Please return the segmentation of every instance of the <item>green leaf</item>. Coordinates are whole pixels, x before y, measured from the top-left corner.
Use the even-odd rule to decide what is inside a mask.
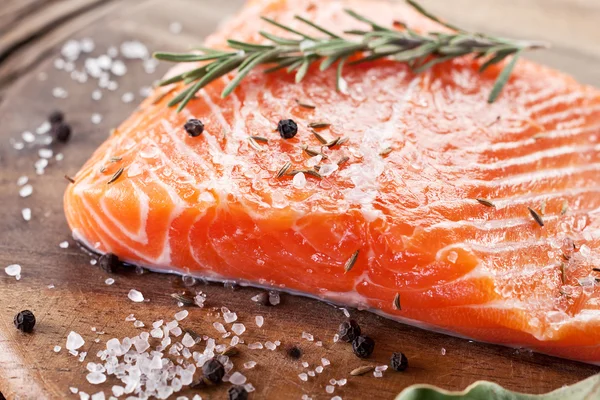
[[[297,45],[302,41],[298,40],[290,39],[285,38],[263,31],[259,31],[259,34],[269,40],[277,44],[284,45],[288,45],[292,46]]]
[[[363,16],[358,14],[352,10],[348,9],[343,10],[351,16],[356,19],[362,22],[364,22],[372,26],[372,28],[376,30],[387,31],[391,31],[391,30],[378,24],[371,20],[370,20]]]
[[[246,63],[243,69],[240,69],[236,75],[229,83],[224,89],[221,95],[222,99],[223,98],[230,94],[239,84],[244,77],[255,67],[260,64],[264,62],[268,62],[271,58],[276,57],[279,51],[279,50],[275,48],[273,49],[261,54],[254,58],[250,62]]]
[[[306,39],[312,40],[314,41],[318,39],[316,39],[303,33],[293,29],[289,27],[279,23],[272,19],[267,17],[261,16],[261,19],[271,24],[287,31],[298,35]]]
[[[511,73],[514,68],[522,50],[518,50],[514,55],[511,61],[507,64],[499,75],[496,81],[488,98],[488,103],[492,103],[496,100],[509,78]]]
[[[275,62],[279,63],[275,66],[264,70],[263,72],[266,73],[270,73],[287,67],[297,62],[298,61],[298,57],[286,57],[288,58],[281,59]]]
[[[485,71],[490,66],[500,62],[509,55],[512,54],[518,50],[514,49],[510,49],[512,50],[502,51],[500,52],[491,57],[487,60],[480,66],[479,71],[480,73]]]
[[[300,16],[296,15],[295,18],[316,29],[323,33],[324,33],[334,38],[341,38],[341,37],[334,33],[316,24],[311,21],[304,18]]]
[[[452,55],[446,55],[448,56],[436,57],[429,61],[424,64],[420,65],[416,68],[413,70],[417,73],[420,73],[424,71],[429,69],[435,65],[448,61],[454,58],[456,58],[456,56]]]
[[[320,71],[324,71],[327,69],[337,61],[337,60],[341,57],[337,55],[335,56],[329,56],[324,58],[319,67]]]
[[[303,61],[302,65],[300,67],[296,73],[295,78],[295,82],[297,83],[301,82],[305,75],[311,63],[310,58],[306,57]]]
[[[153,54],[153,57],[159,60],[175,62],[193,62],[209,60],[217,59],[224,56],[230,54],[232,55],[236,53],[222,52],[206,54],[199,54],[189,53],[185,54],[177,53],[171,53],[157,52]]]
[[[441,20],[426,10],[419,4],[414,0],[407,0],[407,3],[417,10],[419,13],[435,22],[436,22],[452,30],[458,31],[459,32],[463,32],[463,30],[451,24],[445,22]]]
[[[497,384],[486,381],[479,381],[472,384],[462,391],[449,391],[430,385],[423,384],[413,385],[405,389],[394,400],[509,400],[588,400],[600,398],[600,375],[595,375],[572,385],[561,388],[546,394],[536,395],[526,394],[510,391]]]
[[[269,45],[262,45],[250,43],[248,43],[229,39],[231,40],[227,40],[228,45],[233,48],[246,51],[261,51],[268,50],[273,48],[273,46]]]

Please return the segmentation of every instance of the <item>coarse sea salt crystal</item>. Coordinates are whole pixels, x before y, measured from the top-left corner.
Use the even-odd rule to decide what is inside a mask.
[[[19,195],[24,198],[30,196],[33,192],[33,187],[29,184],[27,184],[23,186],[22,187],[19,191]]]
[[[256,316],[255,318],[255,322],[256,324],[259,328],[263,326],[264,322],[264,317],[262,316]]]
[[[134,163],[130,165],[127,172],[129,177],[134,177],[140,175],[142,172],[142,168],[139,163]]]
[[[72,392],[70,393],[77,394],[79,390],[77,389],[79,388],[73,387],[69,387],[69,390]]]
[[[53,152],[51,149],[41,148],[43,149],[39,149],[38,152],[39,157],[46,159],[52,158],[53,154]]]
[[[120,60],[115,60],[112,64],[110,68],[111,72],[115,75],[120,77],[125,75],[127,72],[127,68],[125,64]]]
[[[307,182],[306,178],[303,172],[298,172],[300,173],[295,174],[292,181],[293,186],[298,189],[301,189],[305,187]]]
[[[303,381],[307,381],[308,379],[308,375],[305,373],[301,373],[297,376]]]
[[[164,322],[163,320],[159,320],[152,323],[153,328],[158,328],[162,326]]]
[[[93,100],[99,101],[102,97],[102,92],[99,90],[97,89],[93,91],[91,96]]]
[[[245,362],[243,365],[245,369],[251,369],[253,368],[258,364],[254,361],[247,361],[249,362]]]
[[[51,130],[51,126],[50,122],[46,121],[44,121],[37,129],[36,127],[36,132],[38,135],[42,135],[47,133]]]
[[[137,328],[141,328],[145,326],[145,325],[142,321],[138,320],[136,320],[135,322],[134,320],[133,326]],[[158,337],[160,336],[155,336]]]
[[[317,366],[315,369],[316,372],[320,374],[321,373],[323,372],[323,366]]]
[[[380,371],[373,371],[373,376],[377,378],[381,378],[383,375],[384,374]]]
[[[375,371],[380,371],[382,372],[387,370],[388,368],[388,366],[386,365],[381,365],[376,367],[375,366]]]
[[[91,122],[94,124],[99,124],[102,120],[102,115],[101,115],[97,113],[93,113],[91,116]]]
[[[56,353],[60,352],[61,348],[62,350],[61,346],[54,346],[53,351]]]
[[[276,350],[276,346],[277,347],[273,342],[269,341],[268,341],[264,344],[266,348],[272,351]]]
[[[222,323],[218,322],[214,322],[213,325],[214,328],[220,333],[225,333],[226,331],[226,330]]]
[[[237,335],[242,335],[245,331],[246,329],[244,324],[238,323],[234,323],[231,328],[232,332],[233,332]]]
[[[59,247],[65,249],[69,247],[69,243],[66,241],[64,241],[59,244]]]
[[[327,385],[325,391],[326,389],[326,393],[330,394],[334,393],[335,387],[336,386],[331,385]]]
[[[332,400],[343,400],[342,397],[338,396],[335,396],[330,399]],[[343,94],[345,92],[341,90],[341,89],[342,85],[340,83],[340,91],[342,91]],[[342,78],[341,80],[345,83],[345,82]]]
[[[129,314],[125,319],[126,322],[131,322],[136,320],[136,319],[134,315],[135,314]]]
[[[300,364],[305,368],[308,368],[309,367],[309,363],[305,361]]]
[[[31,143],[35,141],[35,136],[33,133],[29,131],[26,131],[22,133],[22,137],[23,141],[27,143]]]
[[[82,347],[85,343],[84,339],[77,333],[73,331],[71,331],[68,336],[66,342],[66,348],[71,351],[77,350],[78,349]]]
[[[237,315],[236,313],[228,312],[224,312],[223,315],[223,317],[226,323],[231,323],[236,321],[237,319]]]
[[[315,372],[313,371],[309,371],[307,372],[308,376],[313,377],[315,376]]]
[[[302,332],[302,338],[308,340],[308,341],[312,341],[314,340],[314,336],[311,334],[306,332]]]
[[[251,350],[259,349],[263,349],[263,344],[259,342],[255,342],[257,343],[252,343],[248,345],[248,348]]]
[[[131,301],[136,302],[142,302],[144,301],[144,297],[142,293],[134,289],[131,289],[128,294],[128,297]]]
[[[238,336],[234,336],[231,340],[230,345],[233,346],[237,345],[240,341],[240,338]]]
[[[345,308],[341,308],[341,309],[344,314],[346,318],[350,318],[350,314],[348,310]]]
[[[23,219],[26,221],[30,221],[31,219],[31,209],[29,208],[25,208],[21,210]]]
[[[115,283],[115,280],[112,278],[108,278],[105,280],[105,284],[107,285],[111,285]],[[97,261],[95,260],[90,260],[93,261]]]
[[[15,277],[18,280],[20,280],[21,274],[21,266],[18,264],[13,264],[6,267],[5,268],[5,273],[9,276]]]
[[[164,334],[162,329],[158,328],[154,328],[156,329],[151,330],[150,335],[154,338],[162,338]]]
[[[56,98],[64,99],[68,97],[68,93],[64,88],[60,87],[56,87],[52,89],[52,95]]]
[[[181,335],[182,331],[183,330],[179,327],[176,327],[172,329],[171,328],[170,332],[173,336],[177,337]]]
[[[107,376],[100,372],[95,371],[97,372],[92,372],[87,375],[86,378],[88,382],[95,385],[98,384],[102,383],[106,381],[106,377]]]
[[[22,176],[18,178],[17,183],[18,186],[22,186],[26,184],[27,184],[28,180],[29,180],[27,176]]]
[[[445,355],[446,354],[446,350],[447,349],[443,348],[441,350],[441,355]]]
[[[235,372],[230,376],[229,381],[230,383],[236,385],[243,385],[247,380],[247,379],[244,375],[239,372]]]
[[[124,93],[121,97],[122,102],[125,103],[131,103],[134,99],[134,94],[130,92],[126,92],[128,93]]]
[[[338,170],[338,165],[336,164],[324,164],[319,170],[319,174],[322,176],[328,176],[330,175],[337,170]]]
[[[458,253],[454,251],[450,251],[447,255],[447,259],[450,263],[454,264],[457,261],[458,257]]]
[[[138,41],[126,41],[121,44],[120,49],[121,53],[125,58],[132,59],[144,59],[148,58],[148,50],[144,44]]]
[[[186,310],[182,310],[182,311],[177,312],[174,316],[177,321],[180,321],[186,318],[189,314],[190,313]]]
[[[186,332],[181,342],[184,346],[189,347],[191,347],[195,345],[195,341],[190,334]]]
[[[62,161],[64,159],[64,155],[62,153],[58,153],[57,155],[56,153],[55,160],[58,161]]]
[[[341,379],[337,381],[338,386],[342,386],[346,385],[347,381],[346,377]]]
[[[327,358],[323,358],[322,357],[321,362],[324,367],[330,365],[331,363]]]

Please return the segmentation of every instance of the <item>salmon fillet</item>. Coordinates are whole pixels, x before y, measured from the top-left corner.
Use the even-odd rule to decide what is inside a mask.
[[[276,288],[367,309],[406,323],[486,342],[525,347],[544,353],[594,363],[600,362],[600,292],[594,277],[600,239],[600,91],[578,83],[569,76],[528,61],[520,61],[497,101],[489,105],[486,100],[502,65],[478,73],[479,62],[465,56],[437,66],[417,76],[404,63],[382,60],[345,67],[346,92],[335,91],[335,71],[312,69],[299,85],[285,72],[266,74],[256,69],[228,98],[219,97],[231,74],[209,84],[180,114],[166,105],[183,86],[161,87],[93,153],[66,191],[64,202],[66,217],[75,237],[100,253],[111,252],[123,260],[157,270]],[[347,6],[388,27],[396,18],[419,30],[444,29],[402,4],[361,0],[349,1],[264,0],[251,2],[205,42],[210,47],[224,46],[227,38],[259,42],[258,30],[275,31],[258,17],[264,15],[295,26],[294,13],[339,31],[364,27],[342,11]],[[318,130],[326,139],[349,138],[345,144],[322,150],[327,158],[310,158],[301,146],[320,147],[307,124],[324,120],[332,125]],[[274,177],[287,161],[297,170],[317,163],[326,176]],[[284,141],[274,129],[280,119],[293,119],[299,127],[296,137]],[[204,121],[204,134],[191,138],[182,127],[190,117]],[[252,144],[247,138],[256,134],[269,140]],[[347,273],[348,261],[358,249],[358,258]],[[299,106],[296,100],[314,104],[314,110]],[[538,214],[544,226],[535,221],[528,207]],[[122,172],[114,182],[107,183],[121,168]],[[399,295],[400,310],[393,301]]]

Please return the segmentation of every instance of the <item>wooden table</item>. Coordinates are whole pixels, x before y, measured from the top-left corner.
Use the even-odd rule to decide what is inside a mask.
[[[110,337],[134,336],[137,330],[123,319],[132,312],[147,325],[160,318],[170,319],[178,309],[169,294],[181,289],[180,277],[154,274],[115,276],[116,284],[107,287],[105,273],[89,264],[90,257],[75,247],[63,216],[61,199],[66,183],[62,175],[75,173],[106,135],[135,108],[141,87],[152,83],[168,66],[159,64],[156,73],[144,73],[141,60],[128,62],[129,74],[118,80],[119,88],[114,92],[104,91],[104,97],[97,102],[90,97],[97,82],[77,83],[53,65],[63,43],[70,38],[92,37],[97,47],[92,54],[103,54],[109,46],[134,39],[143,41],[150,49],[185,49],[213,30],[218,21],[238,8],[243,1],[157,0],[104,1],[100,0],[3,0],[0,10],[0,141],[0,268],[16,262],[24,267],[20,282],[0,272],[0,391],[9,399],[52,399],[77,398],[68,390],[71,385],[92,394],[102,389],[109,393],[112,380],[95,388],[85,380],[85,366]],[[330,379],[350,378],[348,384],[334,392],[345,399],[374,398],[390,399],[410,384],[426,382],[457,390],[478,379],[488,379],[518,391],[541,393],[598,373],[597,367],[497,346],[475,343],[412,328],[367,313],[351,310],[351,314],[377,342],[373,363],[386,364],[392,351],[405,351],[411,364],[405,373],[386,372],[381,380],[369,376],[349,377],[349,371],[363,363],[353,356],[346,345],[331,343],[338,323],[344,319],[342,311],[318,301],[284,295],[278,307],[258,306],[249,300],[259,290],[245,289],[232,290],[219,285],[196,286],[207,294],[207,309],[191,308],[185,326],[214,335],[212,307],[228,306],[250,328],[243,336],[246,342],[279,340],[283,343],[278,351],[243,351],[236,358],[236,366],[248,360],[258,361],[258,367],[244,372],[257,389],[252,398],[297,399],[304,393],[319,399],[331,398],[324,389]],[[432,0],[424,2],[442,15],[469,28],[510,35],[549,40],[555,44],[554,50],[530,56],[573,74],[580,80],[600,87],[600,4],[595,0],[453,0]],[[39,126],[52,109],[63,109],[75,132],[68,146],[54,148],[65,156],[63,161],[51,161],[43,176],[35,175],[33,164],[37,158],[37,147],[16,151],[9,141]],[[35,334],[23,335],[13,327],[12,318],[20,309],[33,309],[38,319]],[[65,352],[65,338],[71,330],[79,332],[86,341],[87,360],[81,363]],[[303,383],[298,377],[304,360],[314,368],[323,356],[333,361],[322,374]],[[32,196],[20,199],[16,182],[20,175],[28,175],[35,189]],[[136,305],[126,298],[129,290],[134,287],[142,291],[149,302]],[[282,348],[296,344],[305,351],[301,361],[291,360]],[[228,384],[202,391],[203,398],[224,398]],[[300,338],[304,330],[324,342],[323,348]],[[54,99],[51,91],[58,86],[69,92],[66,99]],[[32,209],[32,220],[25,223],[19,211],[26,206]],[[175,35],[168,28],[172,22],[181,22],[184,32]],[[133,103],[122,103],[121,94],[131,91],[136,94]],[[263,315],[266,322],[261,330],[254,326],[254,315]],[[100,124],[91,124],[92,112],[103,116]],[[59,248],[60,241],[69,241],[69,249]],[[91,331],[92,326],[107,333],[101,336]],[[64,347],[58,355],[53,352],[55,344]]]

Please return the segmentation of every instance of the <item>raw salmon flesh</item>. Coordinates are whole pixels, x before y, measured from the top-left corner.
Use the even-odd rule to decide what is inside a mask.
[[[184,86],[159,87],[94,153],[65,192],[65,214],[75,237],[100,253],[111,252],[123,260],[152,269],[285,290],[374,311],[395,320],[481,341],[519,346],[562,357],[596,363],[600,362],[600,287],[596,283],[600,238],[600,90],[579,84],[568,75],[521,59],[498,99],[490,105],[486,100],[502,65],[478,73],[480,62],[468,56],[438,65],[426,73],[415,75],[405,63],[383,60],[345,67],[346,92],[335,91],[335,67],[322,73],[316,66],[299,85],[286,71],[269,74],[255,69],[228,98],[219,96],[232,74],[211,83],[179,113],[166,105]],[[205,42],[210,47],[224,46],[226,38],[260,42],[259,29],[286,34],[260,20],[261,14],[295,26],[294,13],[339,31],[366,28],[342,11],[349,7],[388,27],[397,19],[422,31],[443,29],[403,4],[362,0],[348,1],[262,0],[249,2],[244,9]],[[348,138],[344,144],[325,149],[307,125],[318,120],[331,124],[317,130],[325,139]],[[293,119],[299,127],[295,138],[284,140],[274,129],[281,119]],[[321,179],[311,174],[275,176],[288,161],[294,171],[320,165]],[[200,136],[190,137],[183,128],[190,117],[200,119],[206,128]],[[302,146],[325,154],[310,157]],[[248,140],[250,136],[266,137],[268,142]],[[313,104],[315,109],[298,105],[298,101]]]

